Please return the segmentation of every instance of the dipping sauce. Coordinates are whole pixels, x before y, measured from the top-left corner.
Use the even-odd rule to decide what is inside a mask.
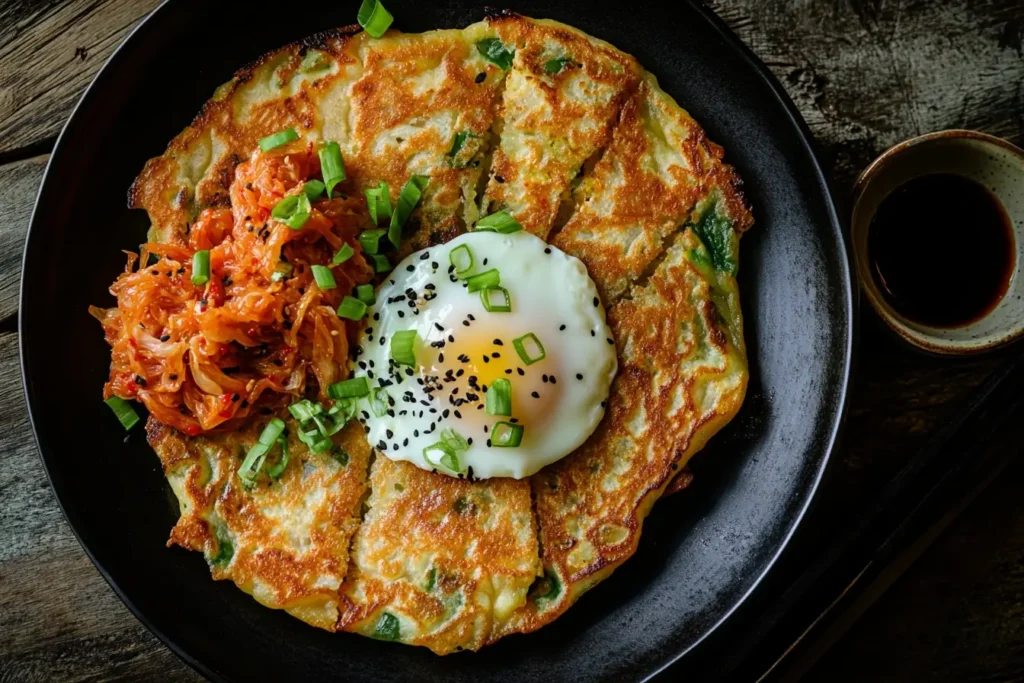
[[[974,180],[955,174],[930,174],[911,180],[896,189],[882,201],[870,224],[868,238],[868,256],[875,282],[889,304],[904,317],[929,326],[947,328],[967,325],[987,315],[1005,295],[1015,266],[1015,244],[1010,220],[1000,201],[987,189]]]

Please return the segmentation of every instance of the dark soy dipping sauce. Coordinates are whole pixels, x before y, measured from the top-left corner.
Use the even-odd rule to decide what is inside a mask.
[[[896,189],[882,201],[869,227],[868,254],[875,282],[889,304],[904,317],[925,325],[948,328],[966,325],[987,315],[999,302],[1007,291],[1015,263],[1015,244],[1010,220],[998,199],[982,185],[968,178],[953,174],[931,174],[911,180]]]

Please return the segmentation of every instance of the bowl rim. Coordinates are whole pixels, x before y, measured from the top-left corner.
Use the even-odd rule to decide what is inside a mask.
[[[905,341],[918,349],[938,355],[955,356],[970,356],[992,351],[1024,338],[1024,323],[1016,330],[1007,329],[1005,334],[990,341],[967,345],[948,341],[929,333],[915,330],[911,331],[897,321],[898,313],[878,294],[865,264],[858,238],[862,230],[858,230],[858,223],[855,219],[867,189],[880,173],[913,147],[945,140],[972,140],[995,146],[1016,157],[1024,169],[1024,150],[1005,139],[975,130],[954,128],[936,131],[913,137],[890,146],[875,158],[859,175],[854,185],[850,212],[848,241],[859,285],[871,306],[887,327]]]

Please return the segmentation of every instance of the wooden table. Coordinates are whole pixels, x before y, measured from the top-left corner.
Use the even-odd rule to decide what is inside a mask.
[[[85,86],[122,38],[158,0],[10,0],[0,7],[0,401],[4,424],[0,439],[0,670],[1,681],[144,680],[200,680],[130,615],[84,555],[57,507],[38,458],[26,414],[17,357],[17,300],[22,247],[35,194],[57,134]],[[1024,6],[1017,0],[921,2],[754,0],[716,1],[710,5],[773,70],[793,98],[816,136],[843,215],[849,190],[857,172],[886,147],[910,136],[944,128],[974,128],[1024,144]],[[1024,465],[1019,459],[942,532],[918,561],[810,671],[810,680],[1022,680],[1024,673],[1024,507],[1020,503]],[[897,471],[908,456],[955,413],[987,375],[1021,348],[973,359],[940,360],[915,354],[892,340],[865,307],[859,342],[859,357],[845,436],[821,493],[833,509],[851,515]],[[999,448],[1020,452],[1024,439],[1024,420],[1017,420],[999,435]]]

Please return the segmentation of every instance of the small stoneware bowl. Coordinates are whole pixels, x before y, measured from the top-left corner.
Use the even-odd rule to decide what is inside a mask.
[[[1024,151],[1002,139],[969,130],[945,130],[910,139],[887,150],[862,173],[855,186],[853,212],[850,229],[855,266],[863,292],[880,317],[902,338],[921,349],[940,354],[961,355],[991,350],[1024,336],[1024,211]],[[1013,231],[1015,255],[1012,274],[1006,294],[990,312],[979,319],[962,327],[939,328],[909,320],[894,309],[882,295],[872,274],[868,253],[868,232],[873,218],[881,202],[892,192],[905,183],[921,176],[936,173],[951,173],[967,177],[991,191],[1005,209]]]

